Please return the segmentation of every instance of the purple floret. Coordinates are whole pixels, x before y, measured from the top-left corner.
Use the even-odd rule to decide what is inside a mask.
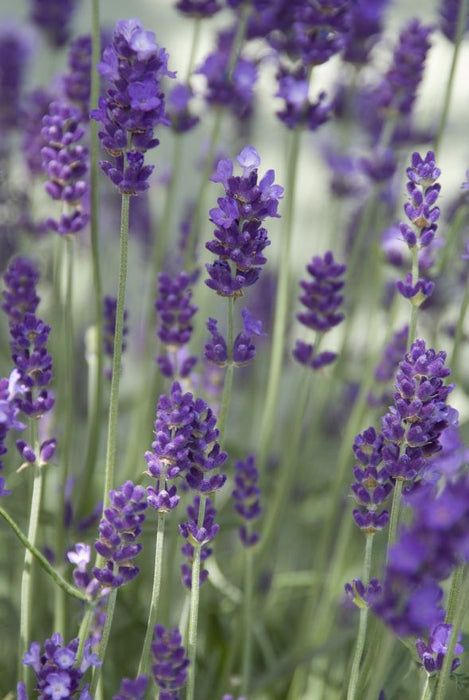
[[[187,678],[187,668],[190,662],[182,645],[182,639],[178,629],[167,630],[161,625],[156,625],[154,629],[154,641],[151,646],[153,657],[155,662],[152,668],[153,678],[161,690],[159,696],[161,700],[179,700],[179,690],[185,685]]]
[[[235,465],[235,488],[232,492],[233,506],[237,512],[245,522],[239,529],[239,533],[240,539],[244,547],[250,547],[257,543],[259,539],[259,534],[250,528],[250,522],[261,515],[260,498],[261,492],[258,486],[259,475],[255,463],[255,459],[253,455],[249,455],[245,461],[237,461]]]

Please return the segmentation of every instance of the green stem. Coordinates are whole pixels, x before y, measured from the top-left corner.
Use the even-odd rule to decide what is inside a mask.
[[[101,661],[103,664],[106,652],[113,620],[118,589],[113,589],[109,594],[106,612],[106,618],[104,626],[98,654]],[[91,697],[95,697],[96,690],[101,676],[102,669],[102,665],[93,667],[93,674],[90,689],[90,693]]]
[[[252,618],[253,596],[253,555],[252,548],[249,547],[245,549],[245,568],[244,591],[243,605],[244,619],[244,641],[242,663],[242,672],[241,695],[248,697],[250,683],[252,659]]]
[[[193,32],[190,51],[189,59],[186,74],[186,83],[189,84],[195,61],[196,54],[200,36],[200,30],[201,24],[200,17],[195,17],[193,25]]]
[[[43,570],[51,577],[53,581],[69,595],[80,600],[87,602],[88,598],[84,593],[70,584],[52,567],[48,561],[21,530],[18,525],[4,509],[0,506],[0,516],[6,521],[20,541],[36,560]]]
[[[232,388],[234,368],[232,357],[233,339],[234,335],[233,328],[233,313],[234,301],[233,297],[228,297],[228,336],[227,340],[228,354],[228,362],[224,380],[224,385],[219,418],[218,422],[219,436],[218,440],[221,445],[223,445],[226,426],[228,411]]]
[[[435,154],[437,154],[441,145],[442,138],[448,117],[456,70],[462,39],[465,30],[467,17],[468,5],[468,0],[460,0],[459,9],[453,53],[449,76],[447,81],[443,106],[434,147]]]
[[[418,307],[411,302],[411,315],[407,345],[407,350],[409,350],[416,337],[416,333],[418,313]],[[418,250],[415,246],[412,250],[412,284],[415,285],[419,278],[419,269]]]
[[[368,606],[360,609],[359,629],[355,649],[348,689],[347,700],[353,700],[356,696],[360,672],[360,666],[365,644],[367,625],[369,610]],[[369,581],[374,534],[367,534],[366,539],[365,554],[363,570],[363,583],[366,587]]]
[[[65,294],[62,311],[63,331],[63,374],[61,378],[62,386],[73,386],[73,316],[72,312],[73,300],[73,251],[74,239],[66,237],[61,243],[66,248],[62,258],[64,263],[65,277]],[[59,481],[59,495],[56,516],[56,551],[60,562],[63,558],[65,546],[64,516],[65,510],[66,489],[69,472],[72,430],[73,416],[73,401],[66,401],[62,400],[62,409],[64,413],[65,424],[62,445],[62,457]],[[66,599],[62,589],[56,588],[54,592],[54,630],[66,638]]]
[[[165,524],[165,513],[159,512],[158,517],[157,534],[156,538],[154,571],[153,586],[151,598],[149,615],[145,637],[137,675],[149,672],[149,656],[150,648],[153,637],[153,629],[156,621],[162,577],[163,561],[164,530]]]
[[[99,155],[98,124],[95,120],[90,121],[90,192],[91,200],[90,227],[95,313],[96,338],[93,344],[96,352],[93,359],[96,363],[94,381],[89,383],[92,393],[90,405],[88,428],[88,440],[79,506],[79,512],[83,513],[86,507],[95,468],[100,438],[101,424],[100,417],[102,404],[103,386],[103,329],[102,306],[102,286],[100,262],[99,229],[99,189],[98,166]],[[96,108],[98,103],[100,78],[96,68],[101,56],[100,34],[99,0],[92,0],[92,59],[90,109]]]
[[[259,436],[258,459],[259,470],[261,471],[265,465],[271,440],[277,405],[281,378],[283,371],[283,365],[285,341],[285,332],[288,314],[290,269],[290,253],[293,229],[295,194],[300,145],[300,132],[295,130],[292,136],[286,190],[287,194],[284,232],[280,242],[279,266],[278,281],[275,306],[275,314],[273,332],[273,339],[269,370],[266,399]]]
[[[461,305],[458,319],[456,329],[451,358],[449,364],[453,371],[453,372],[457,372],[457,367],[460,350],[463,344],[461,343],[463,337],[465,321],[469,304],[469,279],[465,289],[463,300]]]
[[[130,196],[122,193],[120,240],[120,260],[119,283],[116,313],[115,331],[110,399],[106,459],[103,501],[103,508],[107,507],[109,500],[109,491],[113,488],[116,450],[119,401],[119,392],[121,365],[123,330],[124,308],[128,258],[128,239],[129,205]]]
[[[430,685],[430,677],[427,673],[424,686],[422,690],[421,699],[422,700],[431,700],[432,694],[431,686]]]
[[[30,640],[33,603],[33,588],[32,584],[33,568],[33,554],[31,547],[35,547],[38,533],[43,484],[43,469],[34,465],[34,477],[27,541],[32,546],[26,548],[21,583],[20,632],[18,661],[19,667],[19,676],[27,685],[29,674],[27,666],[23,666],[22,659],[24,653]],[[31,443],[34,447],[35,453],[39,456],[38,421],[34,417],[31,421]]]
[[[445,623],[452,624],[454,618],[456,605],[459,598],[464,576],[465,565],[460,565],[453,572],[451,580],[451,585],[448,602]]]
[[[451,669],[454,655],[454,651],[463,620],[467,610],[467,606],[469,602],[469,577],[466,577],[461,587],[459,594],[459,598],[455,606],[454,618],[452,622],[452,629],[448,645],[441,670],[438,679],[435,700],[445,700],[446,690],[447,683],[451,673]]]
[[[195,686],[196,654],[197,638],[198,614],[200,591],[200,575],[201,553],[201,546],[199,545],[194,547],[194,554],[192,568],[190,606],[188,637],[187,649],[189,661],[186,700],[194,700]],[[206,497],[204,494],[200,494],[200,501],[198,519],[198,528],[201,528],[204,520]]]
[[[78,635],[79,641],[79,646],[77,652],[77,660],[81,662],[83,655],[85,642],[88,640],[89,632],[92,621],[95,608],[95,604],[90,604],[87,608],[82,619],[80,626]]]
[[[393,497],[389,525],[389,529],[387,549],[387,559],[389,556],[390,548],[396,539],[398,522],[399,520],[400,502],[404,481],[401,479],[396,479],[393,493]]]

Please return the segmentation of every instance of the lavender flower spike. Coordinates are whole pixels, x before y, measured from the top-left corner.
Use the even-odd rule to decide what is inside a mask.
[[[153,166],[144,165],[144,155],[148,149],[156,147],[160,141],[153,135],[156,126],[169,124],[165,111],[165,97],[160,84],[163,77],[176,77],[167,67],[168,56],[165,50],[157,45],[154,33],[144,30],[138,19],[120,20],[115,27],[112,44],[104,50],[102,60],[98,65],[98,71],[111,83],[105,95],[99,99],[98,108],[90,116],[101,124],[99,135],[102,145],[114,161],[101,161],[101,167],[122,194],[135,195],[149,188],[148,180],[153,170]]]
[[[155,681],[160,689],[160,700],[179,700],[179,690],[185,685],[187,677],[187,668],[189,664],[189,660],[186,656],[185,651],[181,644],[182,640],[180,633],[176,628],[168,631],[161,625],[156,625],[154,629],[155,640],[152,645],[152,651],[155,663],[152,667],[152,671]]]
[[[259,499],[261,493],[258,484],[259,475],[255,465],[255,457],[251,455],[244,461],[238,461],[235,465],[235,488],[232,492],[233,506],[245,523],[239,529],[239,537],[244,547],[250,547],[256,544],[259,539],[259,533],[252,531],[248,531],[248,527],[251,521],[258,518],[261,513],[261,509]]]

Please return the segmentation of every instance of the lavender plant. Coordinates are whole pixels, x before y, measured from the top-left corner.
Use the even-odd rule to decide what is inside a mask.
[[[462,700],[468,695],[469,663],[467,653],[469,588],[468,379],[467,163],[460,141],[465,115],[461,75],[457,68],[467,41],[469,0],[404,9],[399,3],[344,0],[185,0],[147,5],[144,19],[116,16],[114,3],[30,1],[27,19],[12,5],[0,31],[0,267],[3,275],[0,357],[0,637],[0,697],[25,699],[337,700]]]

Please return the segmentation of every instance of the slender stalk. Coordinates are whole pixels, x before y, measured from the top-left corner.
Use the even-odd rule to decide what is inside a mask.
[[[22,531],[18,525],[8,513],[0,506],[0,515],[8,524],[20,541],[36,560],[41,567],[51,578],[55,583],[59,586],[69,595],[80,600],[87,602],[88,598],[84,593],[67,582],[51,565],[45,557],[34,545]]]
[[[253,555],[252,548],[248,547],[245,550],[245,569],[243,606],[244,620],[244,640],[242,662],[242,672],[241,695],[247,697],[249,690],[251,674],[252,658],[252,641],[253,585]]]
[[[228,356],[228,362],[224,380],[224,385],[219,418],[218,420],[219,438],[220,444],[223,444],[226,426],[229,405],[231,394],[233,378],[234,368],[232,357],[233,339],[234,334],[233,329],[233,313],[234,301],[233,297],[228,297],[228,336],[227,340]]]
[[[195,62],[195,57],[197,52],[197,48],[199,43],[200,33],[201,24],[200,17],[195,17],[193,25],[193,32],[190,51],[188,64],[186,72],[186,83],[189,84]]]
[[[158,520],[155,553],[154,575],[148,622],[137,675],[149,672],[149,658],[150,648],[153,637],[153,631],[157,616],[162,577],[163,559],[164,531],[165,523],[165,513],[158,512]]]
[[[109,639],[114,613],[118,589],[113,589],[109,595],[106,613],[106,620],[104,626],[98,654],[101,661],[103,664]],[[91,698],[95,696],[96,690],[101,677],[102,665],[97,667],[93,667],[93,674],[90,689]]]
[[[434,147],[435,154],[437,154],[441,145],[442,138],[447,121],[449,112],[456,70],[462,39],[465,29],[469,4],[469,0],[462,0],[459,4],[459,8],[455,39],[452,60],[448,79],[446,83],[445,95],[443,103],[443,107],[441,115]]]
[[[259,434],[258,465],[261,472],[266,462],[274,424],[281,378],[285,341],[285,333],[289,303],[290,255],[293,227],[296,183],[300,146],[300,132],[296,129],[293,133],[288,168],[287,185],[286,190],[287,194],[284,233],[281,239],[281,248],[279,256],[279,271],[276,297],[273,333],[273,340],[264,410]]]
[[[65,293],[62,310],[62,319],[63,337],[62,355],[63,359],[61,385],[73,386],[73,317],[72,313],[73,299],[73,246],[75,242],[73,238],[67,237],[60,242],[65,249],[62,258],[64,264],[65,280]],[[62,443],[62,457],[59,481],[59,495],[56,516],[56,551],[60,562],[64,554],[65,544],[65,538],[64,521],[66,490],[69,471],[73,418],[73,401],[67,400],[67,395],[63,394],[61,402],[65,420],[65,425]],[[54,591],[54,630],[66,637],[66,603],[64,591],[57,587]]]
[[[451,673],[451,669],[454,656],[454,651],[463,620],[466,613],[469,600],[469,577],[466,576],[459,593],[459,598],[455,606],[454,618],[452,622],[452,629],[442,668],[439,674],[437,684],[435,700],[445,700],[448,680]]]
[[[115,332],[112,369],[112,375],[110,396],[108,430],[103,501],[103,508],[107,507],[109,500],[109,492],[113,486],[114,476],[118,418],[120,374],[121,366],[124,307],[128,258],[128,240],[129,206],[130,195],[122,193],[120,240],[120,263],[118,296],[117,300]]]
[[[365,644],[367,625],[369,610],[368,605],[360,610],[359,630],[358,632],[350,677],[347,696],[347,700],[353,700],[356,696],[360,674],[360,665]],[[366,586],[369,581],[374,534],[367,534],[366,539],[365,553],[363,571],[363,584]]]
[[[27,684],[29,674],[27,668],[22,663],[22,657],[30,640],[33,602],[33,588],[32,584],[33,568],[33,554],[29,546],[25,552],[24,562],[21,585],[20,630],[18,664],[19,677]],[[35,548],[38,533],[43,484],[43,469],[38,467],[33,467],[34,473],[33,489],[27,538],[28,542]],[[39,454],[38,424],[36,419],[31,419],[31,431],[32,439],[31,443],[34,447],[36,454]]]
[[[418,313],[418,307],[411,303],[411,315],[407,345],[407,350],[409,350],[416,337],[416,333]],[[419,277],[419,271],[418,250],[415,246],[412,250],[412,284],[416,284]]]
[[[186,700],[194,700],[195,694],[195,678],[198,614],[200,591],[200,575],[201,553],[201,546],[195,546],[192,567],[190,609],[189,618],[188,641],[188,655],[189,661]],[[200,494],[200,501],[198,519],[198,528],[202,527],[204,521],[206,497],[204,494]]]
[[[451,585],[448,602],[445,622],[448,624],[452,624],[455,613],[456,604],[459,599],[464,576],[465,565],[461,565],[454,570],[451,579]]]
[[[397,528],[399,519],[400,503],[404,480],[397,478],[394,487],[392,504],[389,525],[389,529],[387,549],[387,558],[389,557],[390,547],[396,541]]]
[[[458,319],[456,329],[451,358],[449,364],[453,371],[453,372],[457,372],[457,365],[458,363],[460,350],[462,346],[462,341],[469,302],[469,279],[468,279],[465,290],[463,300],[461,305]]]
[[[99,445],[101,426],[100,415],[102,406],[103,384],[103,329],[102,306],[102,286],[100,260],[99,231],[99,189],[98,166],[99,153],[98,124],[94,119],[90,121],[90,191],[91,201],[90,224],[90,232],[94,294],[96,335],[95,346],[96,351],[95,356],[96,365],[95,380],[89,384],[92,393],[90,404],[88,428],[88,438],[84,469],[79,506],[79,513],[85,509],[94,472]],[[101,55],[100,36],[99,0],[92,0],[92,61],[90,106],[92,110],[97,107],[99,94],[99,77],[96,67]]]
[[[421,700],[431,700],[432,695],[432,691],[430,683],[430,677],[427,673],[425,683],[423,689],[422,688]]]

